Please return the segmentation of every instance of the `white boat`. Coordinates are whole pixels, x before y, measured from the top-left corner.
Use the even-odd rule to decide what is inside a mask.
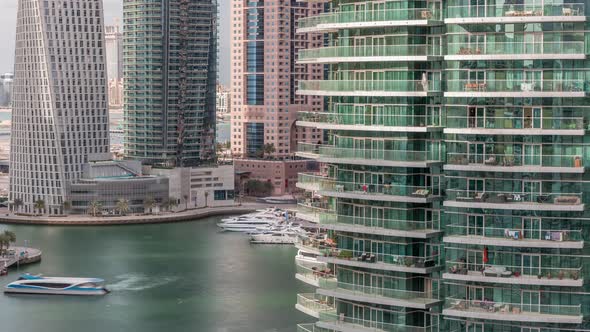
[[[226,231],[243,232],[253,232],[257,230],[257,228],[263,228],[280,224],[284,219],[280,214],[273,209],[271,210],[267,209],[260,212],[234,217],[222,219],[222,222],[217,224],[218,227],[222,228]]]
[[[295,244],[302,230],[298,228],[293,228],[288,226],[280,230],[269,231],[251,235],[250,243],[258,244]]]
[[[81,296],[104,295],[110,292],[103,286],[104,280],[96,278],[74,278],[52,277],[37,276],[28,274],[23,274],[18,280],[8,284],[3,293],[12,294],[37,294],[60,295],[74,295]]]

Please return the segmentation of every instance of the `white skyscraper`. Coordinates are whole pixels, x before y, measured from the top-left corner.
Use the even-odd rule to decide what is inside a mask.
[[[107,87],[104,47],[103,0],[18,0],[15,70],[13,90],[13,109],[10,166],[10,199],[15,210],[30,213],[41,209],[53,214],[62,213],[64,202],[68,199],[70,183],[79,179],[82,174],[83,164],[90,161],[110,159],[108,128]]]

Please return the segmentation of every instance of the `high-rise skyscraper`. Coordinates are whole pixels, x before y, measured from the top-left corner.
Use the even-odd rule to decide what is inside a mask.
[[[299,52],[298,62],[327,64],[327,79],[301,82],[298,93],[328,97],[328,113],[311,114],[297,123],[301,126],[330,129],[328,144],[301,144],[299,154],[328,164],[325,172],[300,175],[298,186],[308,192],[298,216],[314,221],[329,230],[327,239],[302,241],[298,247],[316,255],[322,264],[313,268],[299,264],[297,278],[317,287],[316,293],[299,295],[297,308],[319,318],[318,323],[300,326],[298,331],[420,331],[511,332],[588,331],[590,314],[589,249],[584,240],[590,235],[589,177],[585,170],[590,162],[588,138],[590,75],[588,55],[588,1],[417,1],[363,1],[329,0],[330,12],[298,21],[299,32],[327,34],[328,46]]]
[[[124,35],[125,137],[125,153],[127,158],[140,160],[146,164],[161,166],[197,166],[211,161],[214,157],[216,87],[217,79],[217,0],[212,0],[124,0]]]
[[[105,27],[105,45],[107,65],[107,74],[109,81],[113,80],[120,81],[123,77],[123,35],[118,24]]]
[[[301,80],[322,78],[322,64],[295,63],[295,55],[302,49],[322,46],[323,40],[321,35],[295,34],[295,22],[301,18],[319,14],[323,9],[323,4],[302,2],[294,0],[270,1],[232,0],[231,76],[232,84],[232,130],[231,135],[232,153],[240,159],[235,159],[236,170],[250,172],[252,178],[274,183],[274,194],[281,194],[294,187],[297,172],[290,172],[292,178],[282,170],[305,170],[306,161],[292,160],[297,141],[317,142],[322,139],[321,130],[313,128],[295,128],[298,112],[322,111],[323,98],[315,96],[296,95],[296,86]],[[283,163],[260,160],[271,156],[276,159],[287,159]],[[286,166],[287,161],[294,164]]]
[[[18,0],[15,70],[13,90],[13,102],[10,161],[10,199],[15,210],[31,213],[35,211],[35,203],[49,213],[60,213],[69,190],[69,184],[81,177],[83,164],[90,161],[110,159],[104,42],[103,8],[101,0]]]

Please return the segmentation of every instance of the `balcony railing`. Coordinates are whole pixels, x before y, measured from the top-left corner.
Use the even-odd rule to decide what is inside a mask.
[[[319,283],[320,280],[333,279],[335,280],[335,276],[332,270],[326,267],[325,268],[317,267],[311,267],[304,266],[300,264],[296,264],[296,273],[306,278],[306,279],[313,280]]]
[[[513,239],[517,240],[521,239],[528,240],[559,241],[583,241],[582,230],[541,229],[530,229],[503,227],[480,227],[455,224],[446,225],[447,229],[445,234],[448,236],[474,236],[490,238]]]
[[[428,292],[412,291],[380,287],[371,287],[340,282],[333,280],[320,280],[320,288],[330,290],[342,290],[351,293],[355,295],[375,297],[384,297],[394,299],[410,300],[413,299],[428,299],[437,300],[439,295],[438,290]]]
[[[434,231],[440,229],[440,220],[427,221],[405,220],[398,220],[379,218],[369,218],[344,215],[340,215],[329,213],[324,213],[319,216],[320,224],[323,225],[346,225],[355,226],[380,230],[390,230],[413,231],[427,231],[431,230]]]
[[[449,128],[490,129],[531,129],[556,130],[579,130],[584,129],[584,117],[546,117],[538,118],[517,116],[511,117],[478,117],[480,118],[461,116],[455,116],[447,115],[447,125]]]
[[[542,42],[490,42],[477,44],[466,42],[454,42],[448,43],[448,55],[508,55],[525,54],[529,55],[534,54],[540,55],[545,54],[585,54],[585,43],[582,41]]]
[[[533,313],[540,314],[559,315],[576,316],[581,315],[581,305],[556,305],[536,304],[514,303],[509,303],[486,300],[467,300],[448,297],[446,303],[445,308],[456,310],[492,313],[530,314]]]
[[[488,17],[519,17],[542,16],[581,16],[585,15],[584,8],[584,3],[551,4],[547,5],[523,4],[514,4],[498,3],[498,5],[478,5],[460,6],[447,6],[447,18],[465,18]]]
[[[319,318],[321,322],[324,322],[339,325],[352,329],[356,328],[365,329],[373,329],[376,331],[399,332],[437,332],[439,328],[438,325],[433,325],[424,327],[420,326],[414,326],[403,324],[390,323],[374,320],[367,320],[345,316],[344,314],[320,313]]]
[[[298,143],[298,151],[307,153],[316,154],[322,157],[328,158],[343,159],[378,160],[404,163],[405,162],[437,162],[442,160],[442,154],[439,141],[432,142],[431,150],[416,151],[406,150],[393,150],[362,148],[350,148],[338,147],[330,145],[322,145],[307,143]]]
[[[426,268],[440,265],[440,255],[437,253],[432,255],[420,256],[398,255],[392,254],[376,253],[365,251],[357,251],[349,249],[341,248],[324,247],[322,250],[323,254],[327,257],[331,257],[343,260],[372,263],[382,263],[396,266],[412,268]]]
[[[316,312],[326,312],[335,311],[332,301],[328,297],[313,293],[307,294],[297,294],[297,304],[309,310]]]
[[[341,58],[374,57],[387,57],[430,56],[441,56],[442,52],[441,47],[433,47],[429,45],[408,44],[410,45],[372,46],[333,46],[314,49],[306,49],[299,51],[299,60],[301,61],[328,58]]]
[[[335,179],[319,175],[316,173],[300,173],[298,176],[298,182],[304,184],[306,183],[318,185],[320,189],[324,191],[345,192],[359,194],[374,195],[379,194],[383,195],[402,196],[408,196],[420,198],[427,198],[433,196],[438,196],[440,193],[440,188],[436,186],[413,186],[393,184],[374,184],[340,181]]]
[[[414,93],[441,92],[441,86],[440,81],[402,80],[323,80],[321,81],[300,81],[299,88],[300,91],[323,91],[335,93],[343,92],[341,93],[365,92],[378,95],[380,91],[386,93],[401,92]]]
[[[298,112],[298,120],[301,121],[339,125],[372,126],[399,127],[437,127],[441,126],[442,119],[438,117],[426,115],[401,115],[379,114],[376,112],[373,114],[363,114],[345,113],[341,112],[337,113],[317,112]]]
[[[354,23],[369,22],[392,21],[425,20],[440,20],[441,15],[440,11],[435,11],[428,8],[416,8],[412,9],[407,8],[405,9],[375,10],[349,11],[340,11],[332,12],[306,18],[303,18],[298,21],[298,28],[312,28],[322,24],[339,24]]]
[[[563,268],[559,267],[543,267],[541,266],[531,267],[520,265],[516,266],[508,265],[481,263],[467,263],[463,260],[452,260],[446,261],[446,266],[448,273],[452,274],[465,275],[473,273],[473,275],[490,277],[517,278],[527,277],[532,278],[536,278],[540,280],[546,280],[554,278],[560,280],[579,280],[582,276],[582,267]]]
[[[462,79],[447,80],[447,91],[452,92],[541,92],[586,92],[587,88],[585,80],[581,79],[541,80],[514,79],[508,80],[499,80],[489,79],[477,81]]]
[[[508,167],[519,166],[559,167],[583,167],[583,160],[581,156],[565,155],[548,155],[512,154],[487,153],[475,154],[455,152],[449,152],[447,155],[448,164],[455,165],[471,165],[476,164],[490,166],[504,166]]]
[[[334,332],[334,331],[322,328],[316,326],[315,323],[310,323],[308,324],[298,324],[297,327],[297,332]]]
[[[492,191],[474,191],[459,189],[446,189],[446,199],[453,201],[476,202],[503,204],[515,204],[532,203],[545,204],[568,205],[577,205],[582,204],[582,193],[540,193],[524,192]]]

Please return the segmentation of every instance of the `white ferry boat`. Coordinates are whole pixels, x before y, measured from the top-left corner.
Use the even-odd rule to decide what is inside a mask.
[[[82,296],[105,295],[110,292],[103,286],[104,280],[96,278],[74,278],[52,277],[37,276],[28,274],[23,274],[18,280],[7,285],[4,291],[7,294],[37,294],[60,295],[75,295]]]

